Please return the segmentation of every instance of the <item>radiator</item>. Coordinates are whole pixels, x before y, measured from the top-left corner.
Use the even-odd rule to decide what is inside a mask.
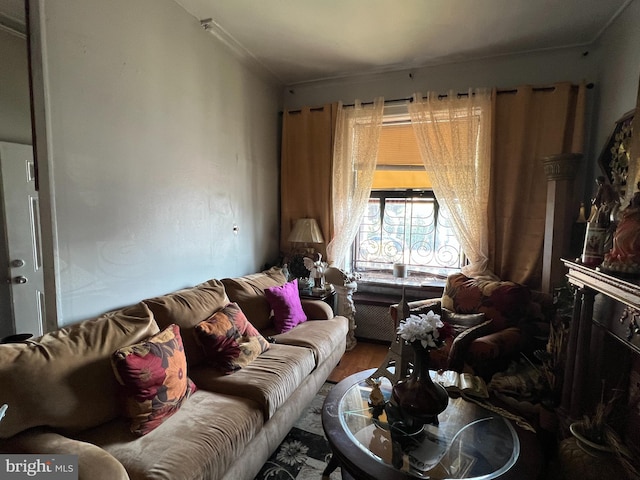
[[[362,339],[390,342],[394,340],[396,335],[393,326],[393,322],[388,312],[389,304],[379,305],[364,303],[359,303],[356,299],[355,304],[356,314],[355,312],[356,326],[355,334],[357,338]]]

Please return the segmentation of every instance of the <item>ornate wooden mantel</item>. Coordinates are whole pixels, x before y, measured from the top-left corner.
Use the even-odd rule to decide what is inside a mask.
[[[616,388],[628,373],[631,355],[640,353],[640,288],[638,280],[627,280],[616,277],[568,260],[562,261],[569,270],[567,275],[568,281],[578,289],[575,301],[568,344],[562,396],[562,408],[571,419],[577,419],[599,399],[603,389]],[[612,375],[612,363],[617,367]]]

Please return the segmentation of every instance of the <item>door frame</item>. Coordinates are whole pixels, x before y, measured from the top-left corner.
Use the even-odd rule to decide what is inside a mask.
[[[45,314],[43,332],[51,331],[58,328],[60,315],[59,286],[56,262],[58,248],[56,219],[55,214],[55,189],[53,171],[51,163],[50,118],[48,114],[49,108],[49,90],[44,69],[46,57],[46,33],[44,7],[44,0],[27,0],[25,4],[26,10],[27,37],[29,73],[29,87],[31,99],[32,140],[37,187],[41,206],[40,215],[42,242],[42,254],[45,297]]]

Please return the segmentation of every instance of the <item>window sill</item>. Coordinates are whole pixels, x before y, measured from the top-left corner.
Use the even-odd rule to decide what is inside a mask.
[[[406,278],[396,278],[390,273],[387,274],[378,272],[361,272],[361,277],[357,282],[357,291],[356,296],[375,297],[386,300],[393,300],[393,303],[397,302],[402,296],[403,290],[405,293],[405,298],[409,301],[441,297],[447,279],[426,275],[410,275]]]
[[[446,279],[439,276],[431,275],[416,275],[410,274],[404,278],[393,277],[392,273],[380,272],[360,272],[360,278],[358,281],[358,285],[376,285],[398,287],[445,287]]]

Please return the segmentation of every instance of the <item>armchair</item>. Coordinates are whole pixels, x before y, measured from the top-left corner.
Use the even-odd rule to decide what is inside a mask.
[[[510,361],[519,357],[521,352],[529,353],[538,348],[544,348],[548,337],[551,320],[554,314],[554,307],[551,295],[529,290],[526,286],[506,281],[471,279],[460,273],[451,275],[447,279],[442,298],[407,303],[411,313],[425,313],[430,310],[441,315],[442,321],[451,325],[451,333],[444,346],[431,354],[431,368],[461,371],[470,371],[488,380],[496,372],[505,369]],[[396,328],[398,324],[398,305],[390,305],[390,314]]]

